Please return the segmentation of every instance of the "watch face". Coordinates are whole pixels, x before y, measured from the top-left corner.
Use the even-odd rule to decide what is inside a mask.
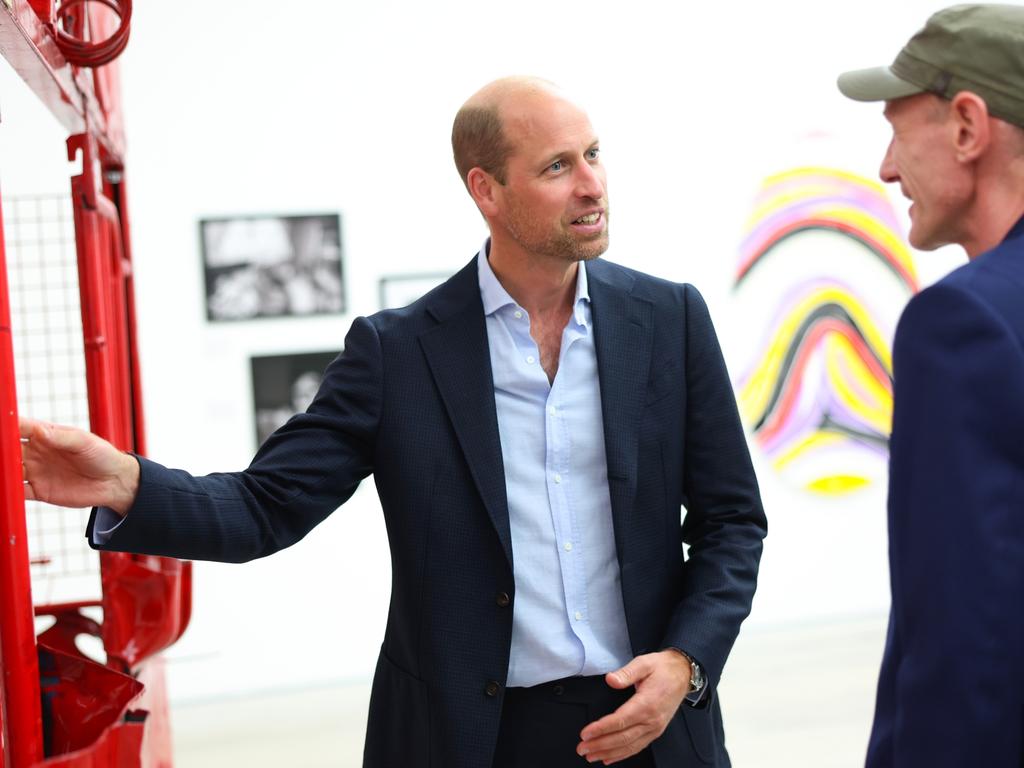
[[[705,684],[703,672],[701,668],[695,663],[691,661],[691,678],[690,682],[691,690],[695,692],[702,690]]]

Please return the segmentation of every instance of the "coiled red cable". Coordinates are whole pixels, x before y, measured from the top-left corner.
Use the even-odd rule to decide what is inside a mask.
[[[70,64],[86,67],[98,67],[113,61],[124,49],[128,41],[132,8],[132,0],[63,0],[59,7],[55,9],[55,21],[54,28],[57,46]],[[98,2],[115,12],[119,18],[119,25],[112,35],[106,39],[98,42],[84,39],[87,32],[84,16],[76,19],[70,12],[78,6],[84,6],[89,2]],[[81,36],[72,33],[68,27],[74,28]]]

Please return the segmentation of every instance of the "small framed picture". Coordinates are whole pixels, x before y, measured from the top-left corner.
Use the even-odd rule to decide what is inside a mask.
[[[228,321],[343,313],[346,307],[342,262],[340,215],[336,214],[267,216],[203,219],[199,223],[205,282],[207,319],[211,321]]]
[[[381,309],[390,308],[398,308],[407,306],[435,287],[451,277],[451,273],[443,272],[427,272],[423,273],[383,276],[379,282],[380,305]]]
[[[267,437],[297,413],[305,412],[320,387],[324,370],[337,355],[337,351],[320,352],[264,356],[255,356],[251,358],[253,390],[254,418],[257,444],[261,445]]]

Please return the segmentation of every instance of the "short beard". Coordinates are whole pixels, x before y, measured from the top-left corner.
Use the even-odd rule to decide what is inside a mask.
[[[584,240],[577,239],[572,232],[559,230],[540,237],[530,232],[522,224],[529,219],[520,209],[517,202],[513,201],[506,218],[506,227],[511,237],[530,253],[549,258],[573,262],[588,261],[598,258],[609,248],[609,238],[607,220],[609,210],[607,204],[602,215],[606,223],[605,228],[601,235],[592,239]]]

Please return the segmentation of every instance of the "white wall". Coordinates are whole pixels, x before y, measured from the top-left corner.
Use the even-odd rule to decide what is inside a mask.
[[[375,312],[380,274],[457,269],[477,250],[486,232],[451,164],[449,136],[453,113],[469,94],[494,77],[512,73],[541,74],[580,96],[600,134],[614,207],[611,260],[698,286],[707,298],[731,360],[730,339],[744,333],[743,318],[730,308],[729,288],[742,226],[763,176],[798,165],[821,163],[873,177],[888,138],[880,106],[849,103],[835,91],[835,76],[845,69],[886,63],[940,3],[931,1],[838,3],[807,0],[693,4],[653,2],[515,3],[381,1],[361,3],[200,2],[194,0],[137,7],[122,70],[129,148],[128,167],[150,455],[197,473],[244,467],[253,451],[250,355],[338,348],[353,315]],[[188,634],[168,655],[171,693],[177,700],[370,676],[381,637],[390,588],[387,547],[375,493],[370,484],[295,549],[243,567],[196,563],[194,618]],[[779,623],[885,611],[887,604],[883,486],[840,500],[817,500],[784,485],[757,459],[770,529],[752,622]],[[341,317],[212,325],[205,323],[197,222],[202,216],[333,211],[341,212],[349,314]],[[18,88],[3,79],[3,185],[8,195],[53,179],[55,193],[66,189],[65,175],[26,168],[10,142],[44,119],[19,101]],[[925,284],[959,262],[957,252],[918,256]]]

